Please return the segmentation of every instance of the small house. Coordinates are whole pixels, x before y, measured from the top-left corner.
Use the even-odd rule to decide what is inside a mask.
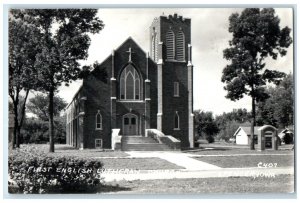
[[[282,142],[283,143],[288,144],[292,144],[294,139],[294,127],[292,126],[288,126],[290,127],[286,127],[286,128],[281,130],[281,131],[278,135],[278,136]]]
[[[248,127],[240,126],[236,131],[233,136],[234,138],[235,136],[236,144],[239,145],[249,145],[250,143],[251,127]],[[261,126],[258,126],[254,127],[254,138],[255,144],[257,144],[257,140],[258,130]]]

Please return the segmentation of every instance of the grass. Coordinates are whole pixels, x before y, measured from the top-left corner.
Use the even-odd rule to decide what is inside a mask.
[[[106,158],[108,159],[100,159],[102,158],[98,159],[104,164],[103,168],[108,169],[124,169],[143,170],[152,170],[171,169],[184,169],[183,167],[177,166],[177,165],[164,160],[159,158],[128,158],[116,159],[112,159]]]
[[[294,176],[290,175],[278,175],[274,178],[262,177],[255,178],[251,177],[240,177],[218,178],[209,178],[187,179],[166,179],[150,180],[120,181],[102,185],[94,190],[86,193],[111,194],[166,194],[170,195],[183,194],[199,194],[197,195],[206,194],[234,194],[257,193],[290,193],[294,192]],[[9,187],[9,191],[12,193],[16,193],[15,188]]]
[[[159,158],[129,158],[127,153],[120,151],[105,151],[97,149],[92,149],[78,150],[66,145],[55,145],[55,153],[48,153],[49,146],[44,144],[38,145],[35,144],[36,145],[31,145],[38,148],[38,150],[46,152],[50,156],[56,157],[57,156],[73,156],[81,158],[96,158],[104,164],[103,168],[108,169],[126,169],[143,170],[178,169],[184,169],[184,168]],[[29,145],[21,145],[21,148],[27,146],[31,146]]]
[[[107,157],[125,157],[129,156],[127,153],[120,151],[103,150],[99,149],[86,149],[82,150],[76,149],[70,146],[61,144],[56,144],[55,147],[55,152],[53,153],[48,153],[49,151],[49,145],[45,144],[29,144],[27,145],[21,145],[21,147],[30,146],[34,146],[38,148],[38,149],[49,154],[47,155],[54,156],[73,156],[81,158],[88,158]]]
[[[254,167],[258,167],[259,162],[267,164],[272,163],[272,164],[276,163],[276,167],[281,167],[294,166],[294,156],[292,155],[253,155],[249,156],[245,155],[246,156],[212,156],[194,157],[194,159],[205,162],[224,168],[241,168]]]
[[[214,147],[210,148],[202,148],[193,150],[183,151],[183,153],[186,153],[198,155],[223,155],[242,154],[262,154],[266,155],[275,154],[288,154],[292,155],[294,154],[294,150],[263,150],[265,151],[252,150],[245,148],[233,148],[217,147]]]
[[[153,180],[120,181],[111,183],[105,186],[107,188],[111,188],[111,190],[102,191],[103,193],[116,194],[213,194],[217,193],[221,194],[226,193],[235,193],[233,194],[242,193],[289,193],[294,192],[294,176],[290,175],[279,175],[274,178],[261,177],[257,178],[249,177],[241,177],[219,178],[186,179]]]

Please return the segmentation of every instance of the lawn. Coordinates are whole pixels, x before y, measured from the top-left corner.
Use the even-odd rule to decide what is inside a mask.
[[[210,148],[203,148],[192,150],[183,151],[183,153],[186,153],[198,155],[223,155],[242,154],[263,154],[267,155],[272,154],[288,154],[292,155],[294,154],[294,150],[267,150],[261,151],[255,150],[251,150],[247,148],[235,148],[217,147],[212,147]]]
[[[276,167],[281,167],[294,166],[294,156],[292,155],[244,155],[242,156],[210,156],[194,157],[194,159],[198,159],[197,160],[206,162],[224,168],[239,168],[254,167],[258,167],[258,164],[261,163],[260,166],[262,166],[262,164],[268,164],[272,163],[273,167],[276,162]]]
[[[104,164],[103,168],[108,169],[124,169],[143,170],[152,170],[171,169],[184,169],[183,167],[177,166],[177,165],[164,160],[159,158],[130,158],[112,159],[108,158],[102,159],[98,159]]]
[[[23,147],[29,146],[33,146],[46,153],[51,156],[73,156],[81,158],[88,158],[107,157],[125,157],[129,156],[127,153],[120,151],[103,150],[99,149],[89,149],[79,150],[67,145],[57,144],[55,146],[55,152],[53,153],[48,153],[49,151],[49,145],[43,144],[28,144],[26,145],[21,145],[21,149]]]
[[[126,169],[143,170],[178,169],[184,169],[184,168],[159,158],[130,158],[128,154],[124,152],[120,151],[114,151],[108,150],[108,151],[96,149],[89,149],[81,150],[75,149],[67,145],[55,145],[55,153],[48,153],[49,146],[44,144],[37,145],[36,143],[32,145],[21,145],[21,148],[26,147],[35,147],[39,151],[45,152],[50,156],[56,157],[59,156],[73,156],[81,158],[96,158],[101,161],[104,165],[103,167],[106,169]]]
[[[217,193],[221,194],[226,193],[238,193],[242,194],[249,193],[290,193],[294,191],[294,176],[288,175],[279,175],[274,178],[261,177],[257,178],[249,177],[241,177],[219,178],[185,179],[154,180],[147,180],[125,181],[113,182],[105,186],[101,189],[101,193],[116,194],[210,194]]]

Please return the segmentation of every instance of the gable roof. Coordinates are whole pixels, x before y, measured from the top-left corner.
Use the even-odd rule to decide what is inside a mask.
[[[242,129],[249,137],[251,134],[251,127],[249,126],[240,126],[236,131],[233,136],[236,136]],[[255,126],[254,129],[254,135],[258,135],[258,129],[262,127],[263,126]]]
[[[129,36],[124,42],[115,49],[112,50],[115,52],[116,52],[120,49],[127,43],[131,43],[130,42],[134,44],[136,45],[134,46],[137,46],[145,55],[149,53],[145,52],[131,36]],[[99,64],[101,65],[113,55],[111,54],[110,54]],[[89,72],[92,72],[96,69],[93,69]],[[149,56],[148,58],[153,61]]]
[[[294,130],[289,128],[286,128],[284,129],[279,133],[294,133]]]
[[[83,87],[83,81],[74,95],[72,99],[69,103],[65,108],[66,111],[68,108],[73,102],[75,98],[82,89]]]

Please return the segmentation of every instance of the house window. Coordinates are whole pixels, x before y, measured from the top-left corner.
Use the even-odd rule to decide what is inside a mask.
[[[102,148],[102,139],[95,139],[95,148],[98,149]]]
[[[96,130],[102,130],[102,116],[99,109],[96,115]]]
[[[184,61],[185,59],[185,46],[184,33],[181,31],[179,31],[176,36],[176,59],[179,61]]]
[[[120,78],[120,99],[123,100],[140,100],[141,84],[140,76],[139,75],[135,68],[131,65],[128,65],[122,72]]]
[[[175,45],[174,32],[171,30],[169,30],[166,35],[166,43],[167,55],[167,59],[169,59],[173,60],[175,57]]]
[[[174,82],[174,95],[175,97],[179,97],[179,82]]]
[[[176,110],[174,120],[174,130],[180,130],[180,120],[178,112]]]

